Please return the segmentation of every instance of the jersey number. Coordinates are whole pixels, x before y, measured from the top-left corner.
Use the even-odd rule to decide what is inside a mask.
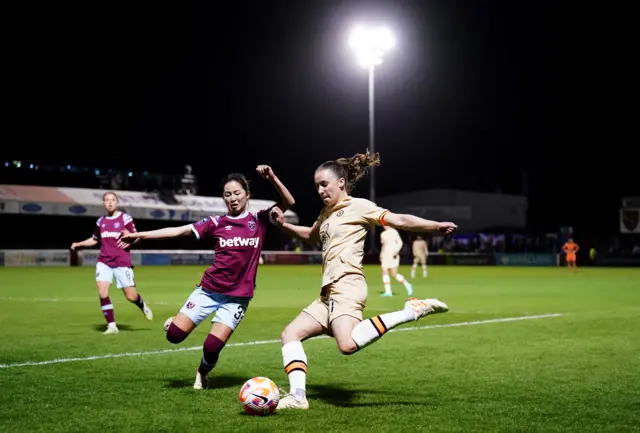
[[[236,313],[233,315],[234,319],[239,322],[240,321],[242,320],[245,314],[245,307],[241,305],[238,305],[238,309]]]

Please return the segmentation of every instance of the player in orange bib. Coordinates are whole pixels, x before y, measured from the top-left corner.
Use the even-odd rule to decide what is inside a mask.
[[[563,251],[566,255],[566,259],[567,265],[569,270],[573,269],[574,272],[577,271],[576,258],[576,254],[579,250],[578,244],[574,242],[571,237],[562,247]]]

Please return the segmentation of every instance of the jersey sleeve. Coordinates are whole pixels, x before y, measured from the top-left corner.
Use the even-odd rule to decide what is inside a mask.
[[[387,209],[383,208],[368,200],[363,199],[356,205],[360,208],[358,210],[361,217],[364,222],[370,225],[375,225],[380,226],[384,225],[384,216],[389,212]]]
[[[219,217],[207,217],[203,219],[198,222],[191,224],[191,229],[198,240],[208,237],[213,237],[216,229],[218,225],[218,221]]]
[[[318,217],[312,226],[312,230],[311,234],[312,238],[314,236],[318,237],[323,222],[325,221],[326,217],[324,210],[319,214],[319,216]]]
[[[261,210],[256,213],[256,217],[260,223],[262,225],[266,225],[270,220],[270,215],[271,211],[276,205],[274,204],[268,208],[264,209]]]
[[[123,217],[124,226],[126,230],[127,230],[131,233],[135,233],[137,231],[132,217],[130,215],[126,214]]]
[[[95,224],[94,229],[92,237],[95,240],[101,240],[100,225],[102,217],[101,217],[96,221],[96,226]]]

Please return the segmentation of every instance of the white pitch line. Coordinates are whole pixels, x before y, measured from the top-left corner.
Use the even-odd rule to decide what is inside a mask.
[[[9,364],[0,364],[0,369],[4,369],[29,366],[36,366],[84,361],[129,357],[149,355],[154,355],[171,353],[189,351],[202,350],[202,345],[182,348],[157,350],[141,352],[130,352],[100,355],[85,357],[61,358],[43,361],[37,361]],[[388,332],[401,332],[454,327],[469,326],[495,323],[499,323],[559,317],[566,315],[559,313],[549,314],[503,318],[462,322],[455,323],[393,329]],[[230,343],[224,347],[239,347],[261,345],[279,343],[279,339],[248,342]],[[326,336],[320,336],[313,339],[330,338]]]
[[[64,303],[71,303],[80,302],[84,303],[93,302],[97,302],[97,298],[94,299],[90,298],[33,298],[11,297],[0,297],[0,301],[30,302],[51,303],[61,302]],[[164,301],[151,301],[147,303],[150,305],[180,305],[182,301],[178,301],[171,303]],[[116,302],[125,302],[123,301],[117,300]]]

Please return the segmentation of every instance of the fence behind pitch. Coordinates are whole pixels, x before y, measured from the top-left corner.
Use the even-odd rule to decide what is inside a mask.
[[[559,254],[520,253],[430,253],[427,263],[437,265],[520,266],[557,266],[561,263]],[[68,250],[35,250],[0,250],[0,266],[12,267],[17,266],[96,266],[99,250],[81,250],[76,253]],[[209,250],[132,250],[132,262],[134,266],[175,265],[209,265],[213,259],[213,252]],[[301,252],[283,251],[263,251],[263,257],[266,264],[320,264],[322,252],[318,251],[305,251]],[[404,257],[402,263],[407,265],[411,262],[409,257]]]

